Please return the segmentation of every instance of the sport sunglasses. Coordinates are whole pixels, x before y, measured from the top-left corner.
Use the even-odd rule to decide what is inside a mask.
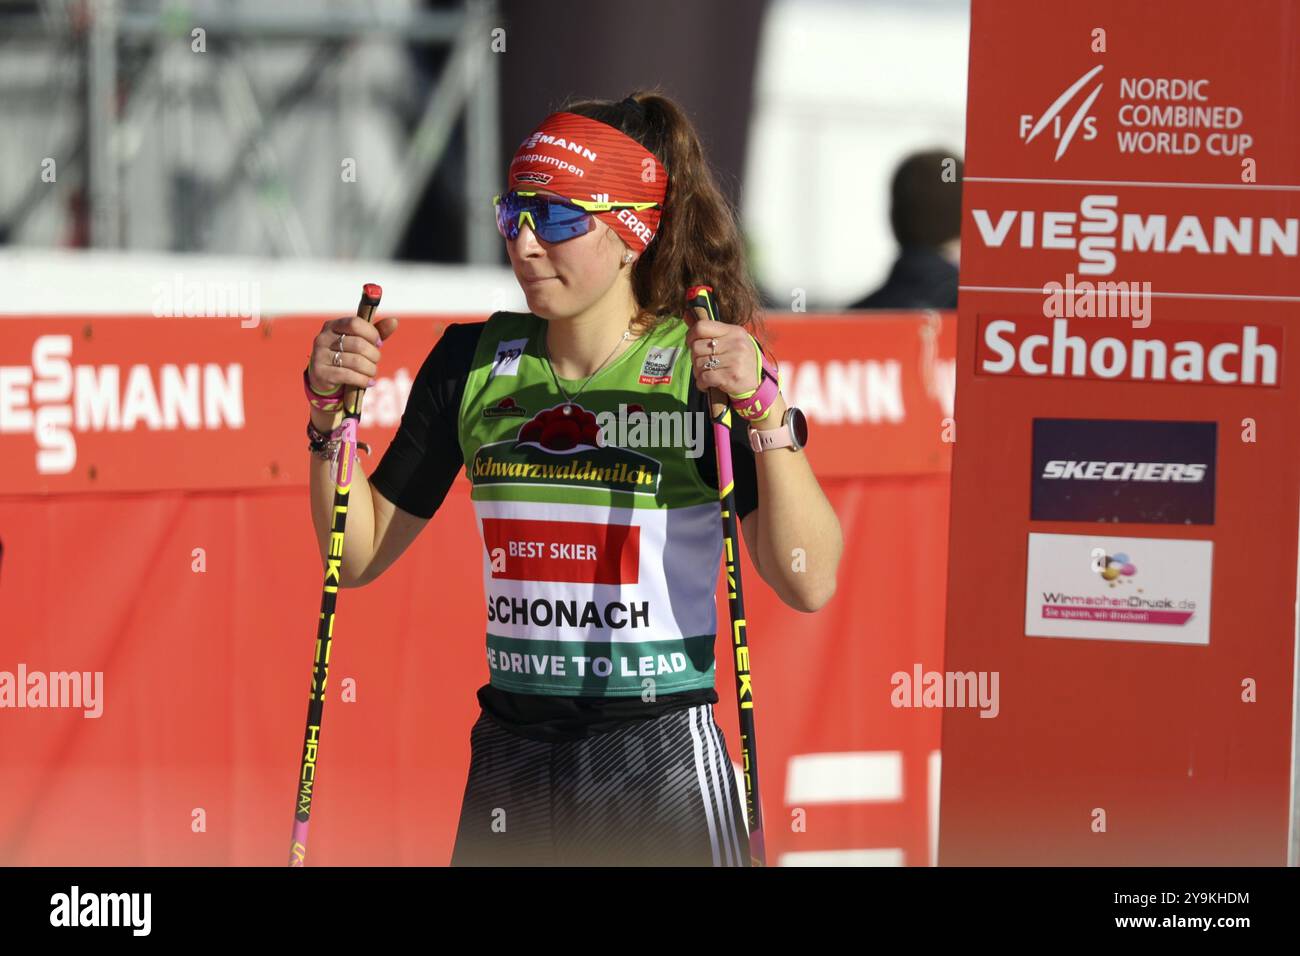
[[[595,214],[620,209],[642,210],[660,207],[657,202],[617,202],[571,199],[545,195],[532,191],[512,191],[493,197],[499,233],[508,240],[515,240],[525,222],[540,240],[550,243],[558,243],[586,234],[595,228]]]

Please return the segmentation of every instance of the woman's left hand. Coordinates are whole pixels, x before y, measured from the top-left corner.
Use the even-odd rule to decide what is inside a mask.
[[[697,387],[703,392],[711,388],[718,388],[729,397],[749,393],[758,386],[758,358],[753,338],[741,326],[700,318],[688,330],[685,341],[692,358],[692,366]],[[711,356],[717,359],[716,367],[709,369],[703,368]]]

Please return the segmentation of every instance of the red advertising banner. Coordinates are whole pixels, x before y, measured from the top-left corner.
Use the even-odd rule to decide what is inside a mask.
[[[0,865],[283,865],[292,811],[320,596],[321,561],[307,503],[305,404],[297,379],[318,318],[278,318],[268,331],[215,319],[0,319],[0,608]],[[935,861],[940,711],[919,695],[892,702],[891,684],[941,670],[948,501],[946,419],[951,417],[955,319],[919,315],[806,317],[768,320],[791,400],[808,409],[819,450],[813,464],[843,527],[846,546],[839,591],[816,616],[792,610],[765,585],[741,549],[771,862],[786,865],[817,863],[926,865]],[[457,481],[439,513],[398,562],[370,586],[340,592],[312,832],[312,861],[318,865],[445,865],[450,855],[468,764],[476,688],[487,681],[480,548],[467,482]],[[444,319],[404,318],[366,401],[362,435],[376,450],[361,466],[372,471],[396,427],[413,375],[446,324]],[[573,548],[565,559],[590,560],[593,580],[615,579],[626,570],[599,557],[637,545],[548,532]],[[718,654],[716,716],[738,758],[731,655]],[[536,567],[550,559],[525,550],[510,559]],[[730,640],[724,609],[719,640]]]
[[[306,486],[305,464],[284,436],[303,432],[301,387],[292,370],[305,367],[307,347],[324,318],[278,318],[248,325],[236,318],[42,317],[0,317],[0,453],[7,465],[0,493],[52,493]],[[867,475],[947,472],[950,445],[937,440],[952,410],[956,335],[954,319],[932,314],[769,318],[769,341],[780,363],[786,394],[818,428],[818,442],[807,451],[819,475]],[[378,449],[386,446],[399,423],[416,371],[448,323],[482,318],[403,316],[374,386],[368,389],[361,422],[362,437]]]
[[[945,666],[940,864],[1281,865],[1287,861],[1292,774],[1297,548],[1300,519],[1300,388],[1295,379],[1300,283],[1300,8],[1280,0],[1230,8],[1205,0],[1147,3],[974,0],[972,11],[952,510]],[[964,682],[997,685],[1003,697],[995,720],[951,700]]]

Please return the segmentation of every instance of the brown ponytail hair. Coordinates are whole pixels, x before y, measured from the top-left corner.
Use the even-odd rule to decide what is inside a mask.
[[[666,169],[669,179],[659,230],[654,239],[633,265],[632,286],[640,311],[633,323],[645,332],[666,316],[680,316],[684,311],[687,288],[706,283],[714,288],[722,321],[743,326],[761,342],[762,325],[759,296],[747,268],[736,212],[718,187],[694,125],[679,106],[658,89],[637,92],[621,102],[602,100],[573,100],[560,109],[611,125],[646,147]]]

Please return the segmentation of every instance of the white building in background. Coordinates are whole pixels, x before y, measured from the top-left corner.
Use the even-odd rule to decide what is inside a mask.
[[[914,150],[944,146],[964,155],[969,6],[965,0],[773,0],[760,41],[755,108],[750,135],[741,212],[762,286],[779,302],[788,302],[802,289],[810,308],[843,307],[883,282],[897,250],[889,225],[889,180],[900,158]]]

